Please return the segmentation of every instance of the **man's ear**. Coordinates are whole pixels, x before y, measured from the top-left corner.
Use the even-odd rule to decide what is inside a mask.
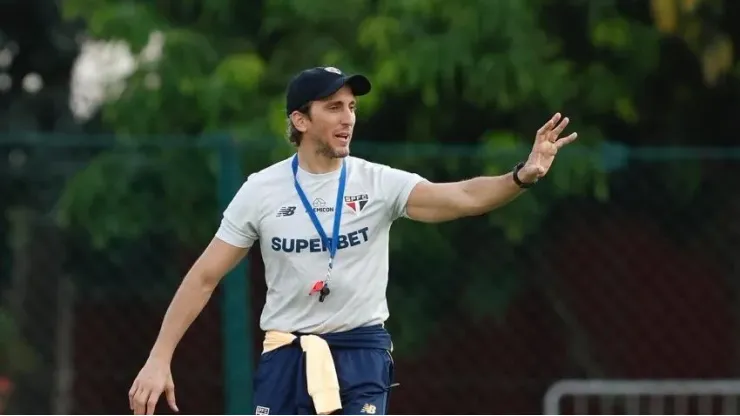
[[[299,132],[304,133],[307,131],[310,121],[310,119],[307,114],[305,114],[299,111],[294,111],[290,116],[292,122],[295,127]]]

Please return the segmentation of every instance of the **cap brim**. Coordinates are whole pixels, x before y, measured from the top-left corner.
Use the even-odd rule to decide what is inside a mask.
[[[356,96],[362,96],[368,94],[371,90],[372,86],[368,78],[363,75],[355,74],[356,75],[346,76],[339,78],[331,84],[331,86],[321,93],[318,98],[320,99],[328,97],[335,93],[345,85],[349,86],[352,92]]]
[[[372,87],[370,82],[368,78],[362,75],[357,74],[347,77],[345,84],[348,85],[353,92],[354,95],[359,96],[365,95],[370,92]]]

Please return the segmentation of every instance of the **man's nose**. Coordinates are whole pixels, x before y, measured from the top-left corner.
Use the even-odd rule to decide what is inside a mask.
[[[344,125],[348,126],[352,126],[354,124],[355,120],[355,114],[353,110],[347,107],[347,109],[346,107],[342,113],[342,114],[340,122]]]

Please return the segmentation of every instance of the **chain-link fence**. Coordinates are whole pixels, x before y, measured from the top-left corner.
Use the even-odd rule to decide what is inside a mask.
[[[540,413],[546,389],[559,379],[731,378],[740,375],[740,261],[735,258],[740,241],[740,198],[733,188],[740,174],[740,151],[729,149],[713,153],[700,149],[631,149],[599,147],[592,151],[576,148],[561,155],[548,178],[513,203],[489,215],[430,226],[401,219],[392,230],[389,296],[391,316],[388,326],[394,338],[398,386],[391,393],[392,413]],[[128,141],[99,138],[15,137],[0,143],[0,205],[4,214],[0,219],[0,286],[3,296],[0,318],[0,402],[12,413],[127,413],[127,390],[147,355],[177,284],[216,229],[225,191],[224,151],[211,142],[186,143],[185,139]],[[185,413],[221,413],[227,410],[227,397],[240,389],[228,374],[235,364],[226,347],[233,339],[225,328],[223,285],[179,345],[173,365],[179,408]],[[487,153],[487,149],[446,147],[377,147],[359,142],[354,151],[360,156],[421,173],[431,180],[453,180],[508,170],[521,153]],[[262,343],[257,322],[265,292],[259,249],[253,249],[244,276],[248,285],[249,323],[250,344],[243,347],[242,360],[255,362]],[[287,148],[247,144],[240,150],[243,173],[254,171],[286,155]]]

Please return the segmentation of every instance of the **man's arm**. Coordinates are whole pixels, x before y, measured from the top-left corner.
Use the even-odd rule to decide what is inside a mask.
[[[259,180],[248,179],[241,187],[225,210],[223,218],[215,236],[185,276],[172,301],[164,317],[159,335],[150,353],[150,357],[169,363],[177,345],[186,331],[205,306],[220,281],[230,271],[246,256],[249,248],[259,238],[257,226],[259,219],[259,210],[255,200],[260,193]]]
[[[460,182],[442,183],[422,182],[416,185],[409,196],[407,207],[407,214],[409,218],[420,222],[435,223],[447,221],[470,216],[482,215],[508,203],[516,198],[523,190],[513,181],[512,172],[504,175],[488,177],[478,177]]]
[[[442,222],[468,216],[481,215],[508,203],[522,193],[522,189],[515,181],[512,172],[503,175],[490,177],[481,177],[453,183],[438,183],[422,182],[417,184],[409,195],[406,208],[408,217],[421,222]],[[517,178],[523,183],[532,183],[546,175],[552,165],[557,151],[577,138],[577,134],[573,133],[563,138],[558,137],[569,123],[569,118],[561,118],[560,112],[556,114],[538,130],[532,150],[526,162],[517,173]]]
[[[249,249],[233,246],[215,236],[188,272],[176,292],[166,313],[157,339],[150,353],[150,357],[169,364],[171,360],[177,345],[187,330],[206,305],[215,289],[223,277],[237,265],[246,255]]]
[[[164,392],[171,410],[179,411],[176,404],[174,385],[170,367],[175,348],[189,327],[205,306],[221,279],[246,255],[248,248],[241,248],[227,243],[218,237],[215,237],[187,273],[176,293],[165,315],[159,334],[148,359],[129,389],[129,405],[134,414],[153,414],[160,396]]]
[[[259,181],[252,181],[248,179],[242,186],[224,212],[223,218],[215,236],[184,277],[166,312],[157,338],[146,362],[133,382],[128,394],[130,407],[134,414],[153,414],[160,396],[164,393],[171,409],[178,412],[175,397],[175,388],[171,370],[171,362],[176,348],[183,336],[195,319],[200,314],[223,277],[243,259],[254,242],[258,240],[259,207],[255,202],[260,194]]]

